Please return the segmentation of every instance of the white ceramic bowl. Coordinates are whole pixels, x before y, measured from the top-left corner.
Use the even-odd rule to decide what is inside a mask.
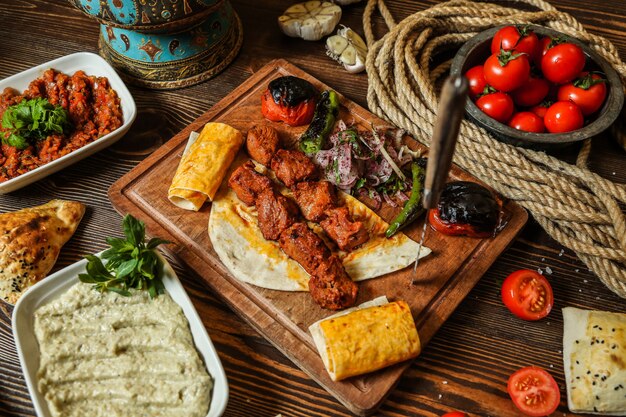
[[[39,349],[34,332],[34,313],[37,308],[58,297],[79,281],[78,274],[85,272],[86,260],[82,260],[51,275],[30,288],[15,305],[12,318],[12,327],[19,358],[30,395],[38,417],[51,417],[45,398],[40,393],[37,388],[37,372],[39,368]],[[174,271],[163,257],[164,267],[163,282],[166,290],[175,302],[180,305],[189,323],[191,332],[197,349],[203,359],[214,382],[210,407],[207,417],[217,417],[223,414],[227,404],[229,392],[226,376],[216,351],[197,312]]]
[[[31,81],[41,76],[46,69],[53,68],[66,74],[71,75],[82,69],[86,74],[107,77],[111,86],[117,93],[119,97],[123,115],[123,125],[114,131],[68,154],[28,172],[0,184],[0,194],[5,194],[16,190],[37,181],[109,146],[121,138],[129,129],[136,117],[136,106],[132,96],[123,82],[112,67],[101,56],[91,53],[82,52],[69,55],[50,61],[4,79],[0,81],[0,92],[9,87],[14,88],[21,93],[27,88]]]

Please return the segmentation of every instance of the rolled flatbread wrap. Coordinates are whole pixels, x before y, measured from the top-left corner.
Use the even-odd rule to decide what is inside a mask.
[[[228,169],[243,143],[244,139],[240,131],[228,125],[221,123],[207,123],[196,140],[188,148],[182,157],[168,193],[168,197],[171,202],[179,207],[188,210],[198,211],[207,199],[212,201]]]
[[[311,325],[309,329],[326,368],[332,380],[337,381],[350,377],[371,372],[418,356],[421,349],[420,341],[409,306],[404,301],[388,302],[386,297],[379,297],[369,302],[319,321]]]

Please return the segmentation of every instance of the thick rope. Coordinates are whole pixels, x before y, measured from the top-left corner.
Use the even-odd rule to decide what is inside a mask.
[[[578,21],[542,0],[516,0],[537,9],[532,11],[467,0],[451,0],[416,13],[397,23],[382,0],[368,0],[363,19],[365,35],[369,48],[366,64],[368,76],[368,105],[374,113],[412,133],[415,138],[426,145],[430,143],[438,105],[436,84],[449,71],[450,61],[442,62],[432,68],[437,52],[458,47],[480,31],[502,24],[540,24],[554,29],[584,41],[615,68],[626,86],[626,65],[620,58],[614,45],[602,37],[588,33]],[[463,120],[454,161],[508,198],[517,202],[527,209],[552,238],[574,251],[590,270],[594,271],[605,285],[621,297],[626,298],[626,219],[618,203],[626,203],[626,185],[613,182],[589,171],[586,164],[591,148],[590,140],[584,142],[575,165],[568,164],[545,153],[511,146],[495,140],[487,131],[467,121]],[[374,40],[372,17],[377,9],[382,15],[389,30],[379,41]],[[626,146],[626,135],[621,124],[626,118],[626,111],[623,119],[612,128],[619,142]]]

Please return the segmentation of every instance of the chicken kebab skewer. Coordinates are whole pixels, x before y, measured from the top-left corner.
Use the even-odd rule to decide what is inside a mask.
[[[280,248],[291,258],[298,262],[311,277],[308,284],[312,297],[321,307],[333,310],[338,310],[354,305],[359,287],[350,279],[338,258],[332,254],[321,238],[310,229],[301,219],[296,204],[290,199],[275,191],[271,180],[256,171],[252,162],[248,161],[234,171],[229,180],[229,185],[235,192],[240,200],[248,205],[255,205],[258,212],[258,225],[264,237],[269,240],[278,241]]]
[[[234,171],[229,180],[229,185],[246,205],[256,205],[259,227],[265,239],[277,241],[283,252],[300,264],[310,276],[309,289],[314,300],[322,307],[334,310],[342,309],[354,305],[359,289],[347,274],[339,258],[331,252],[320,237],[312,231],[300,217],[297,207],[299,206],[306,220],[320,222],[326,232],[342,250],[350,250],[366,241],[369,237],[361,222],[352,221],[346,207],[337,207],[336,189],[327,181],[313,181],[318,177],[317,168],[302,152],[280,149],[278,137],[274,129],[264,127],[250,129],[247,146],[250,157],[265,165],[271,166],[277,178],[292,189],[297,205],[290,199],[275,191],[270,180],[255,170],[253,162],[249,161]]]

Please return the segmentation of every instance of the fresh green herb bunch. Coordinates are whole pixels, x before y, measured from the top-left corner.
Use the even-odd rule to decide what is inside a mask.
[[[37,140],[43,140],[51,134],[56,133],[60,134],[69,129],[71,125],[68,111],[62,107],[53,105],[45,98],[34,98],[36,99],[23,100],[19,103],[11,106],[6,109],[2,117],[2,128],[8,130],[8,135],[2,135],[2,142],[8,145],[19,149],[23,149],[27,147]]]
[[[107,260],[106,266],[98,256],[90,255],[86,256],[88,263],[86,268],[87,274],[79,274],[80,281],[86,283],[93,283],[95,289],[101,292],[113,291],[125,296],[131,296],[129,289],[147,290],[152,298],[164,292],[162,280],[162,262],[155,251],[156,247],[161,244],[171,243],[159,238],[153,238],[145,243],[145,227],[144,223],[127,214],[123,220],[123,228],[126,238],[107,238],[107,242],[111,247],[102,253],[101,258]]]

